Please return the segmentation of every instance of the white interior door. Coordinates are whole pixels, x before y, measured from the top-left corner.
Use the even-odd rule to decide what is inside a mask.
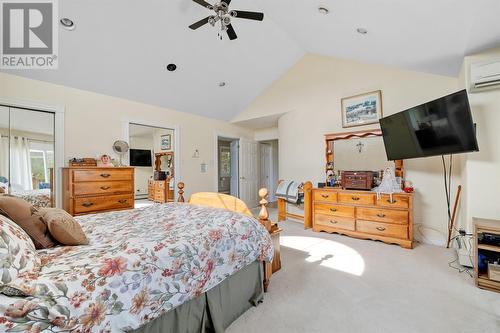
[[[266,187],[270,192],[270,197],[271,199],[272,183],[271,184],[272,177],[272,149],[271,145],[263,142],[260,146],[260,187]]]
[[[239,156],[240,184],[240,197],[250,208],[257,207],[259,202],[258,191],[259,180],[258,159],[258,142],[246,139],[241,139],[240,142]]]
[[[239,197],[239,140],[235,140],[230,143],[231,157],[231,170],[230,193],[232,196]]]

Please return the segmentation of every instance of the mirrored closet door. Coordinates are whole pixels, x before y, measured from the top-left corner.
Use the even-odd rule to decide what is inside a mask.
[[[55,136],[55,117],[54,113],[34,110],[0,106],[0,132],[1,136],[0,147],[0,191],[9,194],[20,197],[37,207],[55,207],[54,168]]]

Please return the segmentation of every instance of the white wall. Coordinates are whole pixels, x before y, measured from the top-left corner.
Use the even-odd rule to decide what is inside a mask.
[[[464,171],[466,206],[466,217],[464,226],[468,231],[472,231],[472,217],[500,219],[500,197],[497,192],[500,187],[500,89],[494,90],[469,93],[469,99],[474,119],[477,124],[477,136],[480,152],[468,154],[465,163]],[[500,60],[500,47],[487,51],[465,57],[460,76],[460,83],[465,89],[469,69],[471,63],[493,60]]]
[[[27,101],[46,105],[65,106],[65,160],[75,157],[95,157],[103,153],[116,157],[111,148],[114,141],[124,137],[124,124],[128,121],[148,124],[158,122],[171,124],[178,127],[180,132],[180,152],[176,152],[180,157],[181,164],[180,168],[181,173],[179,181],[185,181],[187,194],[200,191],[215,191],[214,181],[215,175],[214,164],[214,133],[218,132],[237,137],[253,138],[253,131],[236,126],[225,122],[168,109],[81,90],[0,73],[0,98],[5,99]],[[205,161],[208,165],[207,173],[200,173],[200,161]],[[195,149],[200,151],[200,159],[193,159],[192,155]]]
[[[410,71],[314,55],[306,55],[288,72],[260,96],[242,113],[233,120],[239,121],[286,112],[279,120],[279,144],[280,178],[302,181],[310,180],[314,183],[324,180],[325,159],[324,154],[324,134],[375,128],[379,125],[343,129],[341,124],[341,98],[376,90],[382,90],[383,106],[384,115],[389,115],[458,90],[458,79],[454,78]],[[410,160],[405,161],[406,178],[413,181],[416,188],[415,201],[415,220],[416,228],[415,237],[428,243],[443,244],[446,238],[447,220],[440,157]],[[461,170],[457,168],[454,184],[458,184]]]

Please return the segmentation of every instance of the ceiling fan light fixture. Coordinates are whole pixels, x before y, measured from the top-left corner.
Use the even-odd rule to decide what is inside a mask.
[[[219,87],[225,87],[226,86],[226,82],[222,81],[220,82],[219,83]]]
[[[177,65],[173,63],[169,63],[171,64],[168,64],[166,68],[167,68],[168,71],[172,72],[176,70],[177,69]]]
[[[319,6],[318,8],[318,12],[321,14],[325,15],[329,14],[329,9],[323,6]]]
[[[64,29],[69,30],[71,30],[70,31],[75,29],[75,25],[74,21],[68,18],[65,17],[60,19],[60,23]]]
[[[369,31],[365,28],[357,28],[357,30],[356,30],[359,34],[366,35],[368,32]]]

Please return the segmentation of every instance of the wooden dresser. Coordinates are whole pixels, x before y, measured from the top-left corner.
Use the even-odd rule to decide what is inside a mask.
[[[134,208],[134,168],[130,167],[105,168],[91,167],[71,167],[62,169],[63,197],[63,208],[72,215],[80,215],[101,212]]]
[[[412,248],[413,244],[413,194],[402,193],[394,194],[391,202],[390,195],[382,195],[378,199],[376,193],[367,191],[344,190],[335,188],[312,189],[312,201],[313,231],[325,231],[331,233],[339,233],[358,238],[378,240],[388,243],[397,244],[405,248]]]

